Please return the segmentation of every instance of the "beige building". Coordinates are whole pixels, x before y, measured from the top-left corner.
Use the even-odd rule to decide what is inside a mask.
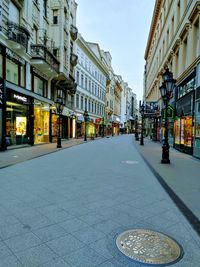
[[[77,5],[75,1],[53,0],[28,0],[24,1],[20,0],[0,0],[0,78],[2,82],[3,88],[1,95],[3,100],[1,104],[0,147],[5,150],[7,146],[22,144],[35,144],[56,141],[58,134],[58,109],[54,106],[58,95],[58,88],[62,94],[63,102],[65,106],[61,115],[61,133],[63,138],[69,137],[70,131],[70,112],[73,108],[73,97],[76,87],[74,76],[74,67],[77,62],[77,57],[74,52],[74,43],[77,37],[78,31],[76,27],[76,11]]]
[[[169,120],[171,142],[176,148],[188,153],[200,153],[199,117],[198,111],[194,117],[195,106],[199,105],[198,99],[199,77],[200,47],[200,1],[194,0],[156,0],[148,39],[145,54],[146,66],[145,66],[144,89],[144,97],[146,102],[158,102],[160,107],[160,114],[162,109],[162,101],[160,95],[159,88],[162,82],[162,75],[167,67],[172,72],[176,82],[176,87],[173,94],[173,98],[169,101],[172,109],[173,115]],[[161,119],[156,130],[156,134],[162,133],[162,123]]]

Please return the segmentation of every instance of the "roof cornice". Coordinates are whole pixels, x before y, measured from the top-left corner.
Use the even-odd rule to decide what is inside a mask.
[[[150,47],[152,40],[156,27],[160,11],[161,7],[162,0],[156,0],[156,2],[154,8],[153,15],[150,28],[149,34],[147,42],[147,46],[146,47],[144,59],[147,60],[148,55]]]

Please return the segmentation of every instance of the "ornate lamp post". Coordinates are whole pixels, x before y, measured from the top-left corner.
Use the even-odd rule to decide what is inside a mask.
[[[169,151],[168,134],[168,112],[167,114],[168,108],[168,104],[170,99],[172,95],[173,89],[175,84],[175,80],[173,78],[173,73],[168,70],[170,69],[166,69],[165,73],[163,75],[163,82],[159,89],[160,89],[161,96],[163,100],[165,109],[165,124],[164,141],[162,147],[162,158],[161,163],[165,164],[169,164],[170,162],[169,155]]]
[[[87,141],[87,131],[86,133],[87,129],[86,123],[87,123],[89,119],[89,115],[87,110],[85,110],[83,115],[85,124],[85,130],[84,137],[84,141]]]
[[[138,130],[138,115],[136,115],[135,118],[135,140],[138,141],[139,141]]]
[[[141,106],[141,100],[140,102],[140,111],[142,119],[141,132],[140,145],[144,145],[144,138],[143,134],[144,128],[144,107],[145,109],[144,101]]]
[[[59,113],[58,128],[57,144],[57,148],[62,148],[61,141],[61,126],[60,128],[61,120],[61,116],[64,106],[64,101],[62,95],[62,90],[58,90],[58,92],[57,99],[55,103],[57,109],[58,115]]]

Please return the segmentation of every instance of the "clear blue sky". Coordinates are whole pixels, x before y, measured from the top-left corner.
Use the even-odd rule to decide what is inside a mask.
[[[98,43],[102,49],[111,53],[112,57],[112,65],[115,73],[122,76],[123,80],[129,84],[129,85],[137,95],[138,100],[142,98],[143,92],[144,54],[152,17],[155,0],[80,0],[76,0],[78,5],[77,14],[77,26],[81,34],[85,40]]]

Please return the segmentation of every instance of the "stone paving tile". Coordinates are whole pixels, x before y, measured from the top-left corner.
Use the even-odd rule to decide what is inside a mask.
[[[5,244],[4,242],[0,241],[0,261],[5,258],[13,254],[11,252],[10,250]]]
[[[91,227],[88,227],[84,228],[78,231],[72,233],[74,237],[75,236],[78,239],[84,243],[88,245],[89,244],[105,237],[105,234],[100,231],[98,231],[95,229]]]
[[[75,267],[92,267],[97,266],[102,263],[106,261],[106,259],[97,253],[92,249],[87,247],[85,247],[81,249],[64,257],[64,260],[72,266]]]
[[[60,258],[55,258],[57,259],[52,259],[52,260],[45,263],[41,265],[36,266],[38,267],[71,267],[71,265],[70,265],[62,259]]]
[[[53,224],[53,225],[46,226],[42,228],[34,230],[31,230],[44,242],[46,242],[63,236],[67,235],[67,232],[61,227],[57,224]]]
[[[95,224],[96,225],[92,225],[93,228],[97,230],[101,231],[105,234],[109,234],[110,233],[116,229],[120,227],[120,224],[115,221],[108,219],[109,220],[105,219],[104,220],[100,222]]]
[[[16,223],[18,224],[3,226],[5,227],[0,227],[0,236],[2,240],[5,240],[12,237],[23,234],[29,232],[29,229],[25,227],[22,223]]]
[[[27,233],[22,235],[13,237],[8,239],[4,241],[5,243],[14,253],[20,251],[25,250],[32,247],[36,246],[42,243],[42,242],[37,236],[32,233]]]
[[[85,215],[79,216],[78,218],[83,221],[87,223],[89,225],[91,225],[99,223],[103,220],[102,217],[103,216],[101,216],[96,212],[91,212]]]
[[[25,225],[29,227],[28,228],[32,229],[36,229],[40,228],[53,224],[53,222],[45,216],[44,216],[40,214],[40,215],[28,217],[24,217],[19,220]]]
[[[112,258],[113,258],[113,256],[110,251],[108,247],[107,246],[107,242],[106,238],[99,240],[93,243],[91,243],[90,242],[89,247],[96,251],[99,255],[103,256],[106,260],[108,260]]]
[[[58,224],[63,228],[69,233],[71,233],[82,229],[88,227],[88,224],[77,218],[72,218],[74,219],[67,220],[61,223]]]
[[[45,244],[48,246],[56,253],[60,256],[63,256],[68,254],[79,249],[80,248],[84,247],[85,245],[84,243],[80,241],[76,238],[70,234],[67,235],[63,237],[58,238],[48,242]]]
[[[52,260],[53,259],[58,257],[51,249],[44,244],[38,246],[37,247],[31,248],[27,250],[19,252],[16,252],[15,254],[24,267],[35,267],[39,265]],[[9,266],[11,267],[13,265]]]
[[[42,214],[53,222],[58,223],[66,220],[69,219],[73,218],[75,216],[73,216],[69,213],[64,210],[59,209],[55,207],[51,209],[50,209],[43,207],[42,209],[38,209]]]
[[[12,256],[9,256],[5,258],[0,260],[0,267],[24,267],[18,260],[14,255],[10,255]]]

